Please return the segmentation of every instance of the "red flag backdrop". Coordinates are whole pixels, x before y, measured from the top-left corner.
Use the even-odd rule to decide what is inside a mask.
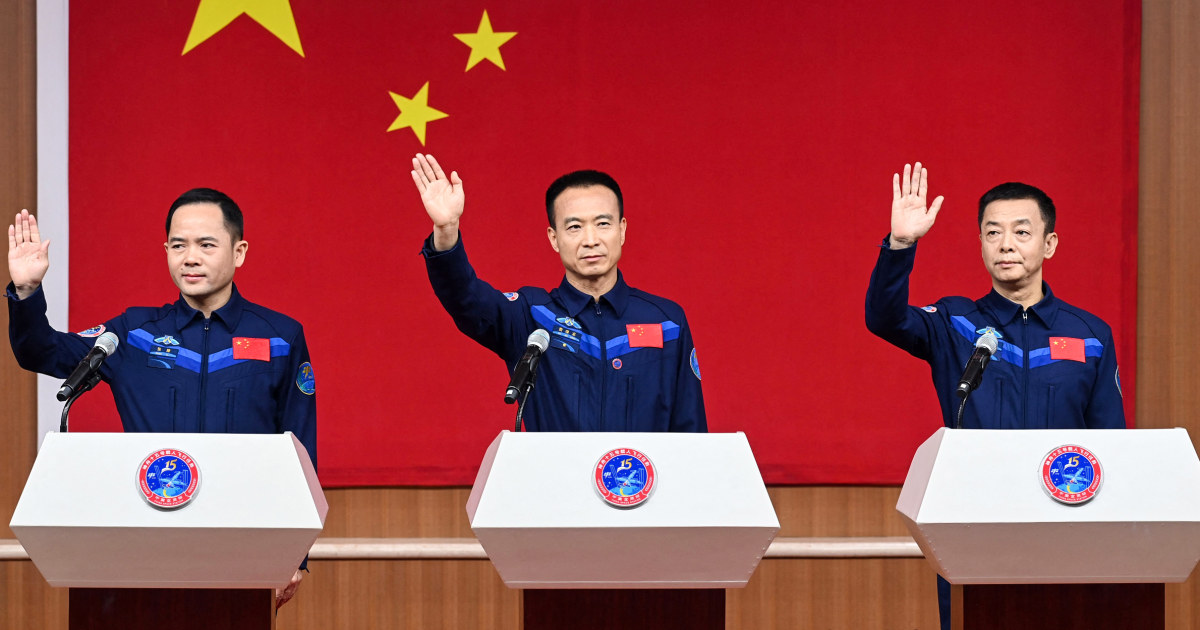
[[[1138,0],[1068,3],[932,0],[917,7],[883,0],[842,3],[750,2],[437,2],[261,0],[254,15],[221,14],[232,0],[74,2],[70,15],[71,328],[84,329],[133,305],[169,303],[177,296],[163,265],[164,216],[171,201],[188,187],[211,186],[229,193],[245,210],[250,250],[236,281],[245,296],[305,323],[318,384],[322,478],[326,485],[470,484],[486,444],[511,423],[512,409],[501,402],[506,375],[502,361],[458,333],[431,293],[417,249],[431,228],[408,174],[412,154],[427,150],[463,176],[468,198],[463,228],[477,272],[501,290],[558,284],[562,266],[546,242],[542,194],[554,177],[579,167],[607,170],[624,186],[629,227],[622,267],[631,285],[679,301],[687,310],[699,351],[711,431],[746,431],[770,483],[895,483],[902,480],[914,448],[941,424],[926,365],[870,335],[863,324],[863,297],[878,244],[888,229],[891,175],[907,161],[922,160],[931,168],[931,192],[948,198],[937,225],[921,245],[912,301],[926,303],[948,293],[979,297],[990,288],[979,254],[974,204],[983,190],[1006,180],[1028,181],[1046,189],[1059,206],[1060,247],[1045,272],[1057,295],[1105,318],[1115,330],[1130,416],[1135,336],[1137,121],[1140,8]],[[107,393],[88,396],[78,406],[74,427],[116,431],[119,425]]]

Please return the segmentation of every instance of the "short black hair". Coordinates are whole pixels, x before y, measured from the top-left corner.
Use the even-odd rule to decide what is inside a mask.
[[[1039,207],[1045,226],[1045,236],[1055,231],[1056,213],[1054,204],[1050,197],[1042,190],[1034,186],[1018,182],[1007,182],[994,187],[985,193],[979,200],[978,213],[978,223],[981,229],[986,206],[995,201],[1004,200],[1020,200],[1027,199],[1034,200]]]
[[[244,238],[244,221],[242,212],[236,203],[226,194],[210,188],[194,188],[180,195],[170,207],[166,220],[166,231],[169,238],[173,216],[178,208],[195,203],[214,203],[221,209],[225,226],[232,236],[234,244]]]
[[[597,185],[609,188],[616,195],[619,211],[619,219],[623,217],[623,197],[619,186],[614,178],[607,174],[596,170],[579,170],[564,175],[555,180],[546,191],[546,208],[548,221],[551,228],[555,228],[554,204],[556,200],[567,188],[584,188]]]

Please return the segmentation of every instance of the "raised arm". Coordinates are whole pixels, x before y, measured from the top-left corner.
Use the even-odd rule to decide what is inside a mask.
[[[17,295],[22,300],[33,294],[41,284],[49,268],[48,254],[49,240],[42,241],[36,218],[25,209],[15,216],[14,223],[8,227],[8,239],[9,243],[8,258],[10,275]]]
[[[416,154],[413,160],[412,176],[426,210],[434,225],[433,234],[433,246],[438,251],[446,251],[457,243],[459,236],[459,221],[464,209],[465,197],[462,180],[454,170],[448,178],[433,155]]]
[[[928,184],[928,171],[917,161],[914,165],[905,164],[903,176],[898,173],[893,175],[893,197],[891,217],[891,231],[889,241],[890,249],[903,249],[912,246],[932,228],[944,199],[941,195],[934,199],[932,205],[927,206],[926,200]]]

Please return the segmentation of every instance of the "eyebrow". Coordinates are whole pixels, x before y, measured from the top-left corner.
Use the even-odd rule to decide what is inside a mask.
[[[1003,227],[1004,224],[998,221],[992,220],[984,222],[984,226],[998,226]],[[1032,224],[1031,220],[1027,218],[1016,219],[1012,224]]]
[[[607,213],[594,216],[593,219],[596,220],[602,220],[606,219],[611,221],[614,217],[614,215]],[[564,225],[571,223],[573,221],[582,223],[583,219],[579,217],[565,217],[564,220]]]
[[[219,242],[218,238],[214,236],[201,236],[193,240],[197,241],[214,241]],[[167,242],[187,242],[186,238],[179,236],[170,236]]]

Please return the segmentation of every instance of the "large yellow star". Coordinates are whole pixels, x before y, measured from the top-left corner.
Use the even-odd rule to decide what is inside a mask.
[[[389,132],[409,127],[424,147],[425,143],[426,123],[448,117],[448,114],[427,106],[429,82],[426,82],[422,88],[410,99],[389,91],[390,95],[401,112],[388,129]]]
[[[198,8],[182,54],[185,54],[220,31],[244,13],[257,22],[303,57],[304,55],[289,0],[201,0]]]
[[[487,59],[496,65],[502,70],[506,70],[501,55],[499,48],[517,34],[516,32],[504,32],[498,33],[493,31],[488,15],[485,9],[477,33],[454,34],[455,37],[471,48],[470,56],[465,70],[468,71],[482,60]]]

